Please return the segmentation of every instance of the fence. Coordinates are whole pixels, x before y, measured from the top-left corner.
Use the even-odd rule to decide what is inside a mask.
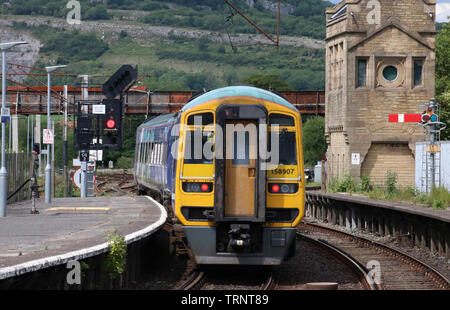
[[[31,154],[22,152],[23,153],[6,153],[6,161],[5,165],[7,170],[8,176],[8,197],[21,187],[25,182],[31,178],[31,174],[30,172],[31,168],[30,163]],[[29,199],[31,199],[31,194],[30,187],[27,185],[21,189],[12,197],[8,201],[8,203],[14,203]]]

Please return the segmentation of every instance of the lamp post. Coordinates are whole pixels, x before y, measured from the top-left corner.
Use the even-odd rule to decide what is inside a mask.
[[[6,123],[2,121],[2,131],[1,154],[0,182],[0,217],[6,217],[7,196],[8,192],[7,177],[6,163],[5,144],[6,134],[5,136],[6,127]],[[0,49],[2,53],[2,115],[5,108],[6,108],[6,78],[6,51],[13,47],[17,45],[27,44],[27,42],[21,41],[20,42],[16,42],[0,43]]]
[[[51,203],[51,186],[52,188],[51,175],[52,171],[50,159],[51,155],[51,144],[48,144],[47,149],[47,164],[45,170],[45,203]],[[47,88],[47,129],[51,129],[51,73],[59,68],[63,68],[68,67],[65,65],[60,65],[56,66],[52,66],[46,67],[48,83]]]

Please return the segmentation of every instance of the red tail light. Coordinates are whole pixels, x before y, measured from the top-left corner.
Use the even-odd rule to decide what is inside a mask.
[[[276,193],[279,192],[280,188],[279,185],[276,184],[272,186],[272,192]]]
[[[209,188],[208,184],[203,184],[201,185],[201,189],[203,192],[207,192],[209,189]]]

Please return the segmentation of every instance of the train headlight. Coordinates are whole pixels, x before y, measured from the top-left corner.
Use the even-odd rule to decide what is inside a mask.
[[[290,183],[276,184],[270,183],[268,186],[269,193],[282,194],[290,194],[297,193],[299,186],[297,183]]]
[[[281,188],[281,192],[283,193],[287,193],[291,192],[290,187],[288,184],[284,184],[279,188]]]
[[[183,191],[187,192],[208,193],[212,192],[213,188],[213,183],[209,182],[183,182],[182,185]]]

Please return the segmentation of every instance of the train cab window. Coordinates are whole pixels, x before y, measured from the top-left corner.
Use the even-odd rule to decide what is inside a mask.
[[[213,113],[208,112],[206,113],[200,113],[189,116],[187,121],[187,125],[192,125],[190,126],[196,125],[200,125],[205,126],[214,124],[214,117]]]
[[[249,165],[250,161],[250,133],[246,131],[241,137],[238,137],[238,132],[234,132],[233,145],[234,149],[233,154],[232,164],[235,165]],[[244,143],[239,143],[239,142],[243,142]]]
[[[281,127],[288,126],[295,126],[295,121],[293,117],[286,115],[274,113],[269,115],[269,125],[277,125]]]
[[[269,151],[272,152],[272,142],[271,135],[276,134],[278,135],[279,145],[278,151],[279,157],[279,165],[297,165],[297,161],[296,138],[296,132],[288,132],[285,130],[283,130],[275,133],[273,132],[269,136]]]
[[[214,132],[210,131],[194,130],[196,131],[188,130],[186,133],[185,147],[184,162],[186,164],[212,164],[213,162],[212,154],[208,154],[207,150],[213,150],[213,143]]]

